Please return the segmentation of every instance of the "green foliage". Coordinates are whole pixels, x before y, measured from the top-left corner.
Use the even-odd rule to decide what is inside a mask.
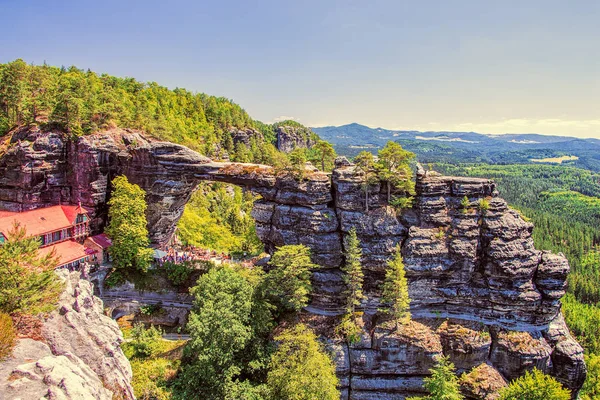
[[[460,203],[461,208],[461,212],[464,214],[466,214],[471,204],[469,198],[466,196],[464,196]]]
[[[482,213],[480,214],[485,214],[489,209],[489,201],[486,199],[480,199],[477,204],[478,210]]]
[[[415,157],[414,153],[404,150],[401,145],[395,142],[388,141],[384,148],[379,151],[378,156],[377,167],[379,179],[387,183],[387,199],[389,204],[392,199],[392,188],[396,191],[400,191],[406,196],[411,196],[415,194],[415,184],[412,178],[412,171],[409,164]]]
[[[600,398],[600,355],[590,355],[585,357],[585,360],[587,368],[587,377],[583,387],[580,392],[579,396],[581,400],[595,400]]]
[[[143,359],[145,360],[135,359],[131,360],[131,364],[133,372],[132,386],[137,399],[140,400],[170,400],[172,397],[170,385],[176,374],[180,362],[163,358]]]
[[[263,246],[256,234],[254,221],[251,216],[251,212],[254,200],[254,196],[249,192],[243,192],[241,188],[220,183],[202,183],[187,204],[178,225],[178,234],[183,244],[206,248],[222,252],[257,254],[262,251]]]
[[[309,248],[303,245],[286,245],[278,248],[272,256],[269,262],[271,269],[267,275],[265,281],[266,292],[268,296],[275,304],[279,304],[283,309],[291,311],[299,311],[308,304],[309,296],[312,288],[310,280],[311,270],[317,266],[311,262]]]
[[[42,257],[38,256],[39,240],[34,237],[28,237],[25,229],[16,224],[8,234],[8,238],[0,248],[0,312],[9,313],[36,314],[53,310],[62,291],[62,285],[54,270],[58,262],[53,253]]]
[[[162,310],[162,306],[159,304],[146,304],[140,306],[140,314],[150,316],[158,313]]]
[[[166,262],[162,265],[167,275],[168,280],[175,286],[179,286],[186,282],[193,270],[193,264],[190,262],[184,262],[178,263],[170,262]]]
[[[344,255],[345,261],[342,270],[344,273],[343,279],[346,286],[345,296],[346,300],[346,312],[351,315],[354,314],[356,306],[359,306],[364,298],[363,287],[364,275],[361,264],[362,250],[357,235],[356,229],[353,227],[349,232],[345,239],[344,248],[345,248]]]
[[[362,174],[363,178],[362,186],[365,194],[365,209],[368,213],[369,207],[368,195],[369,193],[369,187],[377,182],[378,178],[375,169],[375,163],[374,158],[372,153],[365,151],[361,151],[353,160],[356,165],[357,170]]]
[[[153,326],[146,328],[143,323],[136,323],[131,331],[131,340],[125,348],[128,358],[148,358],[156,356],[161,349],[162,333],[160,329]]]
[[[105,231],[112,240],[112,244],[109,250],[115,267],[121,269],[136,269],[142,271],[146,271],[152,259],[153,250],[149,248],[148,229],[147,231],[145,192],[138,185],[130,184],[125,176],[120,176],[113,179],[112,183],[113,189],[109,203],[109,223]]]
[[[531,372],[527,371],[525,375],[511,382],[509,386],[501,390],[499,400],[569,400],[571,397],[569,391],[565,389],[552,377],[536,369]]]
[[[410,308],[410,299],[408,291],[408,283],[405,274],[405,266],[404,266],[400,247],[398,246],[395,251],[394,256],[387,262],[385,279],[383,284],[381,301],[390,307],[381,310],[392,316],[394,320],[400,323],[407,323],[411,319]]]
[[[277,350],[272,357],[267,380],[267,384],[271,394],[271,399],[278,400],[338,400],[341,396],[336,388],[338,381],[335,372],[335,365],[316,338],[315,334],[301,323],[277,335],[275,339],[279,344]]]
[[[22,59],[6,64],[0,64],[0,105],[0,135],[4,134],[14,126],[45,122],[49,125],[56,125],[75,134],[84,134],[113,126],[140,129],[158,138],[186,145],[214,157],[219,147],[227,149],[227,143],[231,141],[231,128],[253,128],[262,125],[252,120],[242,108],[228,99],[201,94],[195,94],[180,88],[170,90],[155,83],[143,83],[130,78],[118,78],[104,74],[100,76],[93,72],[80,70],[75,67],[63,68],[27,65]]]
[[[341,319],[339,324],[335,327],[335,333],[342,336],[349,344],[353,344],[358,343],[361,339],[361,335],[362,331],[361,327],[358,322],[360,317],[362,316],[362,313],[358,313],[347,313],[343,315]]]
[[[598,335],[598,328],[600,325],[600,307],[596,305],[585,304],[578,301],[573,294],[568,293],[562,298],[563,310],[566,323],[576,336],[578,340],[586,350],[593,354],[600,354],[600,335]]]
[[[227,390],[236,379],[249,378],[259,379],[264,375],[270,353],[267,338],[273,325],[269,305],[261,299],[259,290],[261,278],[257,271],[237,270],[227,266],[212,269],[198,280],[198,285],[190,291],[195,299],[187,327],[191,337],[185,350],[186,362],[178,380],[178,396],[185,398],[221,399],[225,397]]]
[[[412,196],[408,197],[404,196],[392,196],[391,201],[389,201],[389,204],[393,207],[398,210],[402,210],[407,209],[412,207],[413,203],[413,198]]]
[[[7,313],[0,312],[0,361],[4,360],[4,359],[10,355],[15,344],[16,338],[16,334],[11,317]]]
[[[314,152],[315,158],[309,156],[310,161],[318,161],[321,167],[321,171],[329,171],[333,168],[333,164],[336,157],[336,153],[332,145],[326,141],[320,140],[310,149]]]
[[[433,400],[462,400],[463,398],[459,388],[459,381],[457,377],[454,373],[454,366],[447,357],[440,357],[437,361],[435,366],[430,370],[431,376],[424,379],[424,386],[431,394],[424,399]]]

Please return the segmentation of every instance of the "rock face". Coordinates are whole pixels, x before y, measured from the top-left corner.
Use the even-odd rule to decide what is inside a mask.
[[[92,295],[92,288],[90,283],[79,278],[79,273],[59,271],[65,283],[65,289],[60,299],[58,307],[43,324],[42,333],[45,343],[27,339],[20,339],[10,358],[0,365],[0,398],[13,399],[45,398],[68,399],[135,399],[131,383],[132,374],[131,367],[120,348],[123,337],[115,321],[103,315],[102,301]]]
[[[316,135],[308,128],[300,126],[277,126],[276,131],[277,139],[276,146],[278,150],[288,153],[297,148],[311,148],[316,142]]]
[[[68,141],[62,133],[23,129],[13,134],[12,144],[0,161],[0,208],[23,210],[61,201],[67,203],[80,202],[93,210],[93,229],[100,229],[105,222],[110,179],[122,173],[147,192],[149,230],[153,243],[160,245],[168,241],[187,201],[200,181],[213,180],[244,186],[261,195],[252,212],[258,234],[269,252],[284,244],[304,244],[311,248],[313,260],[320,268],[313,273],[313,295],[308,311],[316,315],[334,316],[343,313],[343,283],[342,272],[344,237],[355,227],[362,246],[366,299],[361,306],[372,327],[363,348],[352,348],[342,359],[348,374],[348,392],[352,399],[401,398],[417,390],[419,379],[426,375],[435,355],[443,353],[451,357],[459,369],[468,373],[484,363],[507,379],[512,379],[535,366],[552,374],[576,393],[586,374],[582,348],[574,341],[560,316],[560,299],[564,294],[569,265],[565,257],[535,249],[531,235],[533,227],[499,197],[493,182],[487,179],[446,177],[417,170],[416,195],[411,210],[398,212],[388,205],[386,186],[377,182],[364,191],[362,174],[345,159],[336,160],[336,167],[331,175],[309,170],[302,179],[278,174],[269,166],[212,161],[180,145],[151,141],[132,130],[115,130]],[[435,329],[435,351],[414,349],[398,338],[396,333],[383,333],[377,325],[380,290],[387,261],[397,246],[401,247],[408,277],[412,313],[415,318],[436,321],[446,317],[459,322],[460,327],[449,323],[444,330]],[[461,334],[465,330],[475,332],[471,335]],[[401,385],[404,389],[384,389]]]

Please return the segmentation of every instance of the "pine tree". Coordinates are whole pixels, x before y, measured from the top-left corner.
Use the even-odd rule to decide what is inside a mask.
[[[388,261],[386,269],[386,274],[383,286],[382,301],[384,303],[389,304],[389,308],[382,310],[392,316],[397,323],[407,323],[411,317],[409,305],[410,305],[410,299],[408,291],[408,283],[405,274],[405,268],[403,261],[400,247],[398,246],[395,251],[394,256]]]
[[[321,164],[321,170],[324,171],[326,170],[326,163],[330,165],[335,158],[336,153],[332,145],[326,141],[320,140],[312,147],[317,153],[319,160]]]
[[[354,163],[356,164],[356,168],[363,176],[362,188],[363,188],[365,195],[365,211],[369,212],[369,195],[369,187],[374,184],[377,180],[377,176],[374,169],[375,165],[373,154],[369,152],[365,151],[361,151],[354,159]]]
[[[62,285],[58,277],[54,272],[57,262],[56,256],[52,253],[42,257],[38,256],[39,240],[35,237],[28,237],[24,228],[16,224],[4,244],[0,248],[0,311],[10,314],[15,313],[30,314],[51,311],[54,307],[62,290]]]
[[[343,278],[346,285],[346,312],[351,315],[354,314],[356,306],[360,305],[362,301],[365,297],[363,293],[363,284],[364,276],[361,264],[362,250],[357,235],[356,229],[353,227],[350,231],[346,239],[344,257],[345,255],[345,262],[342,271],[345,273]]]
[[[429,377],[424,379],[424,386],[430,393],[430,395],[420,399],[433,400],[463,400],[464,398],[460,392],[459,384],[457,376],[454,373],[454,366],[447,357],[440,357],[437,361],[435,366],[430,371],[432,375]]]
[[[387,186],[387,197],[388,203],[391,202],[391,193],[392,187],[396,189],[401,190],[408,195],[414,195],[414,183],[412,179],[412,172],[409,165],[410,161],[415,158],[415,154],[403,149],[401,145],[395,142],[389,141],[384,148],[378,152],[378,161],[377,165],[380,179],[386,182]]]

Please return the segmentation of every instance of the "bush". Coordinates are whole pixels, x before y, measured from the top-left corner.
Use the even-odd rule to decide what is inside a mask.
[[[480,199],[478,203],[478,208],[481,213],[484,214],[489,210],[489,205],[490,207],[489,201],[485,199]]]
[[[132,341],[129,343],[132,350],[131,358],[147,358],[155,356],[160,352],[162,337],[162,330],[153,326],[146,328],[143,323],[136,323],[131,332]]]
[[[537,369],[535,369],[531,372],[526,372],[525,375],[511,382],[509,386],[500,391],[500,395],[499,400],[570,400],[570,392],[562,387],[560,383],[550,376],[545,374]]]
[[[140,307],[140,314],[148,316],[153,315],[161,311],[163,309],[162,308],[161,304],[146,304],[141,306]]]
[[[164,268],[167,274],[168,280],[175,286],[179,286],[186,282],[192,272],[192,268],[191,263],[187,262],[180,263],[166,262],[164,264]]]
[[[8,314],[0,313],[0,360],[2,360],[11,354],[13,348],[15,344],[16,334],[11,318]]]

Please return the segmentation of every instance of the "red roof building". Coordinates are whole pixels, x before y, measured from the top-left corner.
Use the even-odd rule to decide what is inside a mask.
[[[16,224],[26,229],[28,236],[38,237],[40,241],[40,254],[45,255],[55,250],[59,260],[58,267],[72,267],[88,259],[89,253],[78,241],[83,241],[89,234],[89,222],[88,211],[81,206],[65,205],[59,205],[22,212],[10,212],[4,211],[0,212],[0,246],[9,236]]]

